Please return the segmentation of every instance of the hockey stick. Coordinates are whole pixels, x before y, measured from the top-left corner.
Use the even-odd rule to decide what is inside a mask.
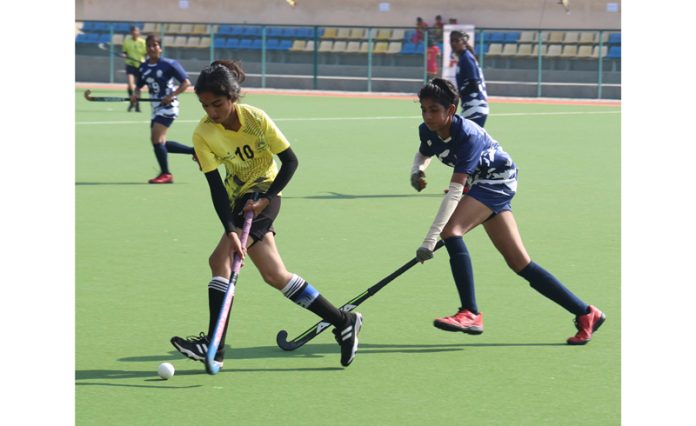
[[[241,257],[235,254],[233,258],[231,277],[225,295],[221,309],[218,316],[206,354],[205,364],[207,373],[211,375],[215,375],[220,371],[220,367],[214,360],[226,326],[228,321],[234,298],[236,283],[241,266],[242,261]],[[242,247],[246,247],[247,241],[254,215],[252,210],[245,214],[244,223],[240,240]],[[254,194],[253,200],[257,200],[258,194]]]
[[[132,100],[128,97],[109,97],[91,96],[91,91],[92,90],[88,89],[84,91],[84,96],[87,101],[94,102],[129,102]],[[160,98],[138,98],[138,102],[160,102],[163,100]]]
[[[392,281],[418,263],[417,258],[413,258],[405,264],[374,285],[341,306],[339,310],[346,312],[352,311],[359,305],[369,298],[373,296],[380,290]],[[295,350],[314,338],[328,328],[331,324],[325,321],[320,321],[311,327],[294,339],[288,342],[287,338],[288,334],[286,330],[279,331],[276,338],[276,342],[280,348],[286,351],[290,351]],[[445,244],[441,239],[436,245],[433,251],[437,250]]]

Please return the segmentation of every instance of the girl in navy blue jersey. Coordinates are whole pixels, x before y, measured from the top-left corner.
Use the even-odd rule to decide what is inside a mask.
[[[161,56],[162,51],[159,36],[151,34],[147,36],[146,41],[148,60],[141,64],[135,91],[131,98],[132,103],[137,103],[141,88],[147,84],[151,98],[160,98],[161,102],[152,102],[151,132],[150,137],[156,158],[160,167],[160,174],[147,182],[154,184],[162,184],[173,183],[173,177],[169,170],[168,163],[168,152],[194,155],[194,148],[174,141],[167,140],[167,131],[179,113],[179,102],[177,98],[179,94],[184,93],[191,84],[186,72],[177,61]],[[179,82],[178,88],[174,84],[174,80]]]
[[[431,227],[416,254],[421,263],[432,258],[438,236],[442,238],[449,253],[451,270],[460,298],[461,306],[456,314],[436,319],[434,326],[447,331],[458,331],[470,334],[481,334],[483,330],[483,317],[476,304],[472,265],[463,235],[482,223],[490,239],[513,271],[528,281],[535,290],[560,305],[576,317],[577,334],[567,339],[567,344],[578,345],[586,344],[605,319],[605,315],[594,306],[588,305],[578,298],[550,273],[531,260],[524,246],[511,209],[511,201],[517,189],[517,168],[512,159],[482,127],[456,114],[459,97],[452,83],[444,79],[436,78],[421,88],[418,95],[424,122],[419,127],[420,146],[413,163],[411,183],[418,192],[426,186],[424,171],[433,155],[454,169],[449,187]]]
[[[453,52],[457,55],[458,59],[455,76],[462,107],[461,115],[466,118],[475,122],[483,128],[489,112],[485,82],[483,74],[475,55],[474,49],[468,43],[469,35],[458,31],[452,31],[450,34],[450,45]]]

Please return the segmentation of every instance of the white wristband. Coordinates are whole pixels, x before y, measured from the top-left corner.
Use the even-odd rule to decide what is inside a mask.
[[[422,154],[418,151],[414,158],[412,167],[411,171],[411,175],[418,173],[419,171],[423,171],[427,168],[431,161],[433,157],[427,157]]]
[[[436,245],[439,235],[451,216],[462,197],[464,185],[454,182],[450,182],[449,188],[442,201],[438,212],[423,242],[422,246],[427,248],[432,251]]]

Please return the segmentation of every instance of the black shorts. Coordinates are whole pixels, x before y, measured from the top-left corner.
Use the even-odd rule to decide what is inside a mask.
[[[137,78],[139,75],[139,71],[138,67],[135,67],[130,65],[126,65],[125,68],[126,74],[129,75],[133,75]]]
[[[273,227],[273,223],[279,213],[281,205],[281,197],[276,196],[270,199],[270,204],[253,220],[249,236],[253,238],[254,242],[262,240],[265,235],[269,232],[276,233]],[[236,200],[233,212],[233,218],[234,224],[237,228],[242,229],[244,222],[244,216],[242,210],[248,200],[252,198],[253,193],[248,193]]]

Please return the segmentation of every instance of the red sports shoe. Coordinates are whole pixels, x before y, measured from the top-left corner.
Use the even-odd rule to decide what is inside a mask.
[[[576,317],[575,323],[578,333],[574,336],[567,339],[567,343],[571,345],[583,345],[590,341],[593,333],[602,325],[606,318],[605,314],[590,304],[589,307],[590,313]]]
[[[148,183],[153,184],[164,184],[173,183],[173,175],[169,173],[164,173],[154,178],[149,180]]]
[[[433,325],[437,328],[448,331],[459,331],[464,333],[477,335],[483,333],[483,321],[482,312],[477,315],[466,309],[461,309],[454,315],[435,319]]]

